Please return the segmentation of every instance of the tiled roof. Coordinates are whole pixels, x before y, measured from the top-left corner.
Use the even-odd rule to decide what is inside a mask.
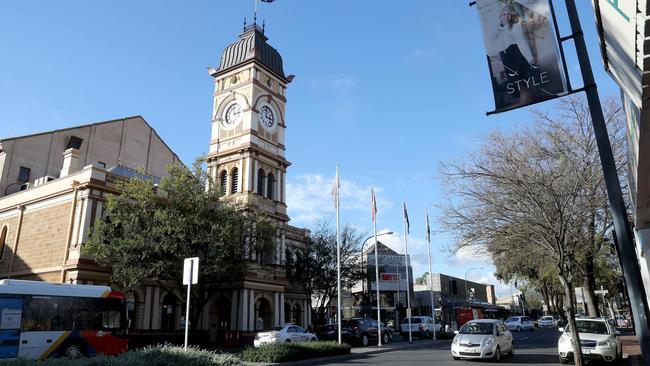
[[[240,35],[238,40],[226,47],[221,56],[220,65],[217,71],[224,71],[252,59],[254,59],[258,61],[283,79],[286,79],[283,69],[282,59],[278,51],[266,42],[268,38],[264,35],[262,30],[254,24],[250,26]]]

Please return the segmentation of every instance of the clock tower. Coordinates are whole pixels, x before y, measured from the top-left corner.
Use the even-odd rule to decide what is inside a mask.
[[[271,217],[285,223],[289,220],[286,212],[285,179],[286,169],[290,164],[285,158],[285,119],[286,87],[294,76],[285,76],[280,53],[268,44],[264,29],[254,23],[245,27],[238,40],[227,47],[222,53],[219,68],[208,70],[214,81],[212,129],[209,153],[206,157],[208,171],[225,196],[240,204],[263,211]]]

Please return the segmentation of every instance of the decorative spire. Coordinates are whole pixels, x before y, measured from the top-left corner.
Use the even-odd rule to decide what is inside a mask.
[[[246,31],[247,21],[246,22],[246,17],[244,17],[243,26],[243,31]]]

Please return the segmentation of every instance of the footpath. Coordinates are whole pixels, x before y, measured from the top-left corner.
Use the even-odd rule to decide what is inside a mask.
[[[622,335],[621,338],[623,349],[623,357],[627,358],[629,366],[638,366],[642,365],[643,358],[642,358],[639,341],[635,335]]]

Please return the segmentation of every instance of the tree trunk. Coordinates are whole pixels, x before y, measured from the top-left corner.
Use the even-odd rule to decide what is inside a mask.
[[[583,290],[585,303],[586,305],[587,315],[594,317],[599,317],[600,314],[597,302],[597,297],[594,292],[595,288],[595,281],[593,271],[593,264],[592,260],[587,262],[591,262],[591,265],[586,265],[585,268],[591,267],[591,273],[587,272],[583,275]]]
[[[546,304],[548,311],[551,312],[551,306],[549,294],[549,290],[547,285],[545,284],[547,283],[542,283],[542,286],[540,286],[540,289],[542,293],[543,297],[544,304]]]
[[[564,289],[566,299],[568,303],[565,312],[571,332],[571,340],[573,351],[575,366],[582,366],[583,364],[579,335],[577,331],[577,325],[575,319],[575,297],[572,282],[567,278],[565,274],[561,273],[559,275],[560,281]]]

